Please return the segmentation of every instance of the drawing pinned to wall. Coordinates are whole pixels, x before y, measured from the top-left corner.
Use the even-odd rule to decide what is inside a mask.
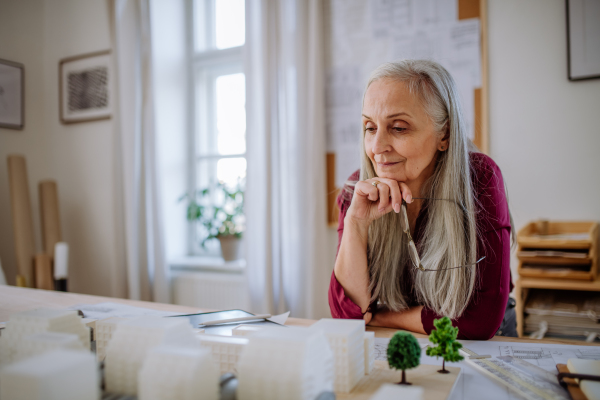
[[[327,75],[327,140],[329,153],[335,153],[335,186],[341,188],[346,180],[360,165],[359,149],[361,137],[361,117],[362,93],[370,72],[384,62],[406,59],[431,59],[440,63],[449,71],[456,81],[463,106],[463,111],[468,134],[471,139],[476,139],[475,90],[482,86],[481,40],[481,26],[479,18],[459,19],[459,0],[328,0],[325,4],[325,33],[328,44],[326,55]]]
[[[90,121],[110,118],[112,109],[110,51],[104,51],[60,60],[60,117],[63,124]]]
[[[19,63],[0,59],[0,127],[14,129],[23,129],[24,123],[24,65]]]

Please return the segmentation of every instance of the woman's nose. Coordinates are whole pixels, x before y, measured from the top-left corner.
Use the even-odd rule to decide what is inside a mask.
[[[388,151],[390,146],[388,140],[388,136],[386,132],[382,130],[378,130],[373,139],[372,144],[372,152],[375,154],[379,154]]]

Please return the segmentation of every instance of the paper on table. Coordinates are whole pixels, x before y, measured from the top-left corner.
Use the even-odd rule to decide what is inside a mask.
[[[270,317],[272,318],[267,318],[267,320],[281,325],[285,325],[285,321],[286,323],[288,316],[289,318],[290,311],[287,312],[282,314],[281,314]]]
[[[569,358],[593,359],[600,360],[600,347],[567,345],[546,344],[488,341],[477,341],[461,340],[462,345],[478,354],[490,354],[494,357],[508,355],[518,357],[553,373],[557,375],[556,364],[565,364]],[[520,396],[513,390],[483,375],[464,361],[450,364],[459,366],[463,369],[463,373],[449,400],[465,400],[477,397],[480,393],[485,393],[486,400],[523,400]],[[386,360],[386,352],[389,339],[381,338],[375,338],[375,359]],[[442,365],[442,359],[426,356],[424,349],[421,356],[421,364]],[[417,339],[422,346],[430,342],[426,339]]]
[[[86,318],[100,319],[104,319],[112,317],[129,318],[143,316],[156,316],[160,317],[167,316],[178,315],[179,313],[163,311],[159,311],[151,309],[126,305],[109,302],[103,302],[105,303],[91,304],[80,304],[69,307],[69,309],[76,310],[81,310]]]

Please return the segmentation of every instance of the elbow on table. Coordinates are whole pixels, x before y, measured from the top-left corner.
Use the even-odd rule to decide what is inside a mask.
[[[500,326],[496,326],[493,324],[486,323],[482,323],[475,326],[463,327],[463,329],[459,329],[458,338],[465,340],[488,340],[494,337]]]

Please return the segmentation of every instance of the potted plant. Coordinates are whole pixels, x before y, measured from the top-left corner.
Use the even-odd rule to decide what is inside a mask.
[[[204,249],[207,241],[215,239],[220,240],[222,255],[225,261],[234,261],[240,257],[240,246],[245,220],[243,212],[244,198],[243,184],[239,181],[233,188],[219,181],[213,189],[207,188],[199,190],[192,194],[185,194],[180,200],[188,199],[187,214],[187,220],[201,225],[202,235],[200,244]]]

